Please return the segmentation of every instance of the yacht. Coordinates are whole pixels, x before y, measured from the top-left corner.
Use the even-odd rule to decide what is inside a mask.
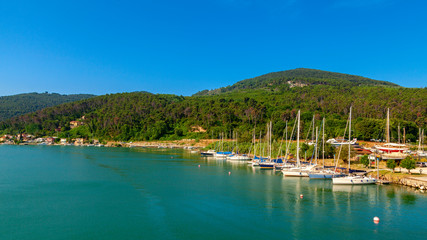
[[[334,185],[352,185],[371,184],[375,184],[377,181],[377,179],[369,177],[363,176],[355,176],[347,175],[349,176],[340,177],[336,177],[332,178],[332,181]],[[351,119],[352,107],[350,107],[349,120],[349,138],[350,140],[351,132]],[[348,167],[349,175],[351,171],[350,166],[350,145],[347,146],[349,146],[348,153]]]

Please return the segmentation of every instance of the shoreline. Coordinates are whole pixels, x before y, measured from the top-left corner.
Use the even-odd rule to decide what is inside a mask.
[[[131,148],[135,147],[146,148],[175,148],[199,150],[218,140],[214,139],[202,139],[198,140],[194,139],[181,139],[183,140],[153,141],[121,142],[109,141],[104,145],[102,144],[97,145],[91,144],[50,144],[28,143],[21,143],[17,144],[13,143],[0,143],[0,145],[30,145],[35,146],[39,145],[48,146],[80,146],[103,147],[124,147]],[[423,192],[427,189],[427,167],[422,168],[416,168],[411,170],[412,175],[401,171],[393,173],[390,169],[380,169],[379,180],[387,181],[394,184],[411,187],[417,189]],[[375,177],[377,176],[377,169],[367,168],[354,163],[354,169],[360,169],[370,171],[366,174]],[[325,159],[325,166],[331,166],[331,162],[334,159]],[[343,162],[338,164],[338,166],[347,165]],[[418,173],[421,170],[425,174]],[[319,159],[318,161],[323,161]]]

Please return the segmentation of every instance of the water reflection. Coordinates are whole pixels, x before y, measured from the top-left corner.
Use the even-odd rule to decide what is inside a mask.
[[[355,193],[361,193],[368,187],[373,187],[371,186],[353,185],[333,185],[333,188],[332,188],[334,192],[338,192]]]
[[[401,194],[402,203],[404,204],[411,205],[415,204],[416,203],[416,199],[417,199],[415,195],[404,193],[405,194]]]
[[[394,199],[396,194],[395,190],[393,189],[389,190],[386,192],[387,197],[390,199]]]

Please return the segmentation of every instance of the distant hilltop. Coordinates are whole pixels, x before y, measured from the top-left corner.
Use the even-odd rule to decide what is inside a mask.
[[[0,97],[0,121],[2,121],[10,118],[28,113],[34,112],[41,109],[58,105],[65,103],[77,101],[90,98],[96,96],[91,94],[79,94],[63,95],[56,93],[38,93],[34,92],[32,93],[27,93],[8,96],[4,96]]]
[[[297,87],[301,87],[317,85],[322,85],[342,87],[367,86],[376,86],[399,87],[399,85],[385,81],[381,81],[354,75],[319,70],[303,68],[298,68],[296,69],[270,73],[253,78],[240,81],[230,86],[212,90],[204,90],[194,94],[195,96],[210,95],[214,95],[234,91],[254,89],[269,89],[275,91],[284,91],[290,88]]]

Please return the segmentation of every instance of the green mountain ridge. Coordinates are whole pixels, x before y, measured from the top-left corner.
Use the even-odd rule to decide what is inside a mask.
[[[39,110],[44,108],[58,105],[69,102],[78,101],[84,99],[90,98],[96,96],[91,94],[77,94],[63,95],[56,93],[38,93],[34,92],[32,93],[26,93],[14,95],[0,97],[0,121],[1,121],[17,116],[25,114]]]
[[[277,91],[286,91],[293,87],[301,87],[317,85],[322,85],[342,87],[367,86],[376,86],[397,87],[401,87],[398,85],[390,82],[375,80],[355,75],[345,74],[340,73],[304,68],[295,69],[284,71],[268,73],[260,76],[240,81],[230,86],[212,90],[204,90],[192,95],[194,96],[215,95],[232,91],[255,89],[267,89]]]
[[[318,125],[324,116],[326,120],[326,132],[329,137],[342,136],[346,123],[350,106],[353,106],[353,136],[361,140],[378,139],[384,136],[386,112],[389,107],[391,114],[392,138],[397,139],[397,125],[406,129],[406,138],[415,141],[418,135],[418,127],[427,127],[427,88],[403,88],[391,83],[378,81],[350,75],[333,74],[335,81],[328,72],[323,79],[319,77],[319,70],[314,70],[317,78],[311,77],[302,78],[297,69],[289,71],[298,75],[298,81],[302,84],[308,84],[303,87],[292,87],[282,82],[290,79],[277,77],[279,73],[271,73],[252,79],[253,85],[244,88],[247,82],[236,83],[238,87],[214,94],[198,94],[188,97],[140,92],[109,94],[47,108],[0,122],[0,134],[13,134],[25,132],[38,136],[56,136],[64,138],[71,138],[101,139],[121,141],[155,140],[159,139],[168,140],[187,138],[209,138],[217,136],[221,133],[227,133],[229,137],[233,131],[237,132],[242,141],[250,141],[253,131],[265,133],[265,123],[273,121],[273,138],[280,139],[288,121],[288,132],[290,132],[298,110],[301,110],[302,128],[302,136],[306,136],[310,128],[310,122],[314,115]],[[71,129],[70,121],[81,120],[84,125]],[[195,131],[201,128],[207,131]],[[307,73],[307,69],[301,72]]]

